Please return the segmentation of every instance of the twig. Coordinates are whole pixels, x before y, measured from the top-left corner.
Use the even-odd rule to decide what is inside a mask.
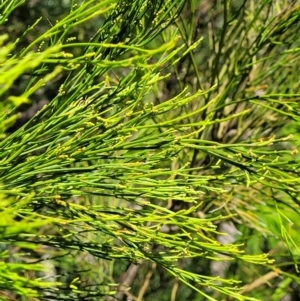
[[[239,293],[242,294],[243,294],[251,291],[264,284],[270,280],[276,277],[278,277],[279,274],[277,272],[273,271],[270,272],[261,277],[249,284],[245,286],[243,290]]]
[[[118,290],[115,296],[115,300],[116,299],[122,300],[122,299],[124,296],[124,291],[129,287],[130,287],[136,275],[140,264],[142,264],[143,260],[139,260],[138,263],[138,265],[132,263],[125,272],[121,275],[119,283]]]
[[[156,263],[152,263],[151,268],[151,270],[147,273],[146,278],[139,292],[138,296],[137,301],[142,301],[142,299],[146,291],[146,290],[149,285],[149,283],[154,271],[156,268]]]
[[[178,290],[179,284],[177,280],[174,284],[173,289],[172,287],[171,297],[171,301],[175,301],[176,299],[176,295]]]

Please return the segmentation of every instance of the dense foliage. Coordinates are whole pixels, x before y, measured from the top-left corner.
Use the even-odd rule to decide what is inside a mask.
[[[0,130],[0,300],[195,300],[299,300],[300,294],[298,268],[300,253],[298,240],[299,224],[299,121],[300,7],[297,1],[275,0],[267,1],[145,0],[65,1],[5,0],[0,2]]]

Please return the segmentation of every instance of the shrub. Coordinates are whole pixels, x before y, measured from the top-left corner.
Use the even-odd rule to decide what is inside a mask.
[[[287,5],[282,1],[265,1],[256,6],[252,1],[219,4],[202,1],[89,0],[69,3],[69,13],[63,10],[47,23],[32,22],[22,36],[1,36],[0,69],[1,120],[0,161],[0,177],[2,198],[0,232],[2,258],[0,280],[3,300],[31,298],[42,300],[112,300],[116,299],[153,300],[226,300],[279,300],[297,293],[299,280],[296,274],[300,254],[297,244],[299,192],[298,123],[299,119],[297,67],[299,60],[299,7],[296,3]],[[23,7],[23,1],[14,0],[1,4],[1,27],[12,33],[13,20]]]

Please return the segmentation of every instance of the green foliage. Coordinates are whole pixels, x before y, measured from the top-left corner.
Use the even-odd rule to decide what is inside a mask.
[[[34,276],[37,272],[44,271],[45,267],[42,263],[28,262],[26,259],[29,253],[39,248],[37,245],[25,240],[27,236],[36,235],[40,228],[56,222],[55,219],[45,218],[41,219],[37,214],[35,214],[30,210],[26,209],[26,205],[30,202],[31,196],[25,197],[17,202],[14,198],[8,198],[4,195],[1,195],[0,220],[0,226],[1,232],[0,236],[1,246],[0,281],[0,288],[2,292],[0,300],[7,300],[12,292],[25,297],[39,297],[39,290],[45,290],[60,286],[59,282],[49,282]],[[22,220],[15,222],[17,218],[22,218]]]
[[[225,1],[221,7],[217,2],[197,1],[91,0],[70,3],[68,14],[65,10],[47,25],[33,19],[21,37],[1,36],[0,65],[0,136],[0,177],[2,196],[0,211],[0,240],[1,244],[0,299],[35,297],[39,300],[106,300],[123,299],[125,295],[136,300],[231,300],[279,300],[287,295],[287,287],[299,285],[298,268],[300,251],[297,243],[299,204],[299,170],[298,139],[299,117],[297,67],[299,60],[299,4],[287,5],[286,1],[265,1],[257,5],[252,1]],[[30,120],[12,131],[25,103],[33,103],[48,91],[54,95]],[[1,5],[1,25],[10,24],[23,1],[4,1]],[[263,285],[273,280],[271,289]],[[31,38],[36,29],[39,34]]]

